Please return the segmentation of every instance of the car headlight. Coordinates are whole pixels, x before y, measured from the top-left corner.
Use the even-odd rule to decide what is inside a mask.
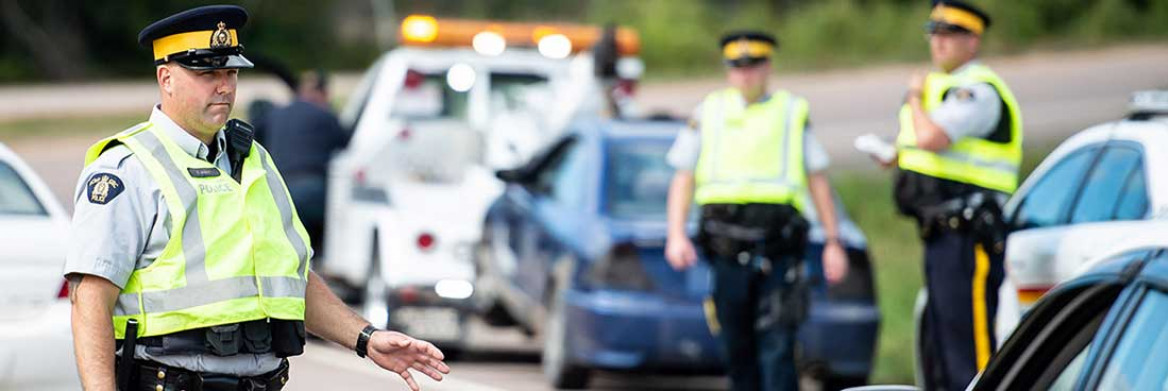
[[[654,286],[642,263],[636,247],[628,242],[613,247],[606,255],[592,265],[585,276],[585,280],[591,285],[598,288],[621,289],[625,290],[646,291],[652,290]]]

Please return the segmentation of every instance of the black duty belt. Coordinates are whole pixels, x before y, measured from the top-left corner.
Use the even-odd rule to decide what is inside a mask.
[[[983,193],[975,193],[965,197],[951,199],[932,206],[919,208],[920,234],[923,240],[928,240],[942,232],[952,232],[972,235],[989,250],[999,254],[1004,253],[1005,237],[1009,229],[998,201],[993,194]]]
[[[747,252],[761,251],[765,255],[775,260],[783,256],[802,257],[807,240],[809,224],[793,206],[782,204],[709,204],[702,206],[700,228],[698,240],[708,257],[734,259]]]
[[[287,357],[302,354],[305,337],[304,322],[272,319],[263,319],[247,322],[187,330],[161,336],[137,337],[136,344],[145,347],[148,353],[156,356],[182,354],[199,354],[221,356],[230,356],[238,354],[263,354],[272,353],[279,357]],[[119,349],[122,341],[118,340]]]
[[[173,390],[200,391],[277,391],[282,389],[289,380],[289,365],[287,360],[283,360],[277,369],[271,372],[256,376],[244,377],[196,372],[164,365],[148,361],[136,360],[133,368],[130,372],[134,378],[128,382],[131,386],[128,391],[169,391]]]

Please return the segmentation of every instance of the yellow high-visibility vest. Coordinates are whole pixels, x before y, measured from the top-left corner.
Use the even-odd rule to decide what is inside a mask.
[[[997,92],[1005,106],[1001,114],[1008,123],[1010,134],[1009,142],[997,142],[983,138],[967,137],[954,141],[947,150],[937,152],[917,148],[911,109],[906,103],[899,112],[900,130],[897,141],[899,152],[898,164],[901,169],[933,177],[960,182],[1011,194],[1017,187],[1019,179],[1019,169],[1022,159],[1022,140],[1023,136],[1021,112],[1014,96],[1003,80],[986,66],[973,63],[957,74],[931,73],[926,78],[922,101],[924,112],[931,112],[940,106],[947,92],[953,88],[988,82]]]
[[[803,210],[801,196],[807,182],[804,166],[804,134],[808,113],[808,102],[785,91],[775,92],[767,101],[743,106],[740,91],[730,88],[709,94],[702,103],[701,126],[701,150],[695,172],[695,200],[699,205],[758,203],[787,204]]]
[[[132,318],[139,322],[139,337],[163,335],[186,330],[263,319],[304,320],[306,287],[309,269],[309,238],[299,219],[285,185],[266,150],[254,143],[242,166],[241,184],[208,162],[189,155],[157,127],[145,122],[99,142],[89,148],[85,164],[90,165],[112,141],[126,145],[143,165],[161,189],[171,221],[170,238],[160,256],[147,267],[133,271],[115,303],[113,318],[115,338],[124,338],[126,322]]]

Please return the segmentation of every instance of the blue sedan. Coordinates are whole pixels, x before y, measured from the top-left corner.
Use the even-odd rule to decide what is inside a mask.
[[[481,279],[475,287],[489,299],[484,311],[488,322],[498,325],[514,323],[544,338],[543,370],[556,388],[585,388],[592,369],[686,373],[721,373],[724,353],[707,325],[703,300],[711,291],[709,269],[703,262],[683,272],[673,271],[664,259],[666,199],[673,171],[666,163],[666,154],[681,123],[674,122],[598,121],[574,122],[568,135],[521,168],[497,173],[508,184],[504,194],[489,208],[476,258]],[[850,273],[843,283],[828,287],[823,284],[819,260],[823,233],[814,228],[808,260],[819,281],[814,289],[812,311],[800,334],[800,360],[806,372],[829,381],[830,388],[864,382],[871,369],[879,319],[874,297],[871,272],[864,235],[845,217],[841,225],[850,260]]]

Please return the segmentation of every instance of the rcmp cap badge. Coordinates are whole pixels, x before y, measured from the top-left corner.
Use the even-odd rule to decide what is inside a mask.
[[[217,30],[212,34],[209,46],[212,48],[224,48],[233,46],[231,40],[231,36],[226,27],[224,22],[220,21],[217,25]]]

